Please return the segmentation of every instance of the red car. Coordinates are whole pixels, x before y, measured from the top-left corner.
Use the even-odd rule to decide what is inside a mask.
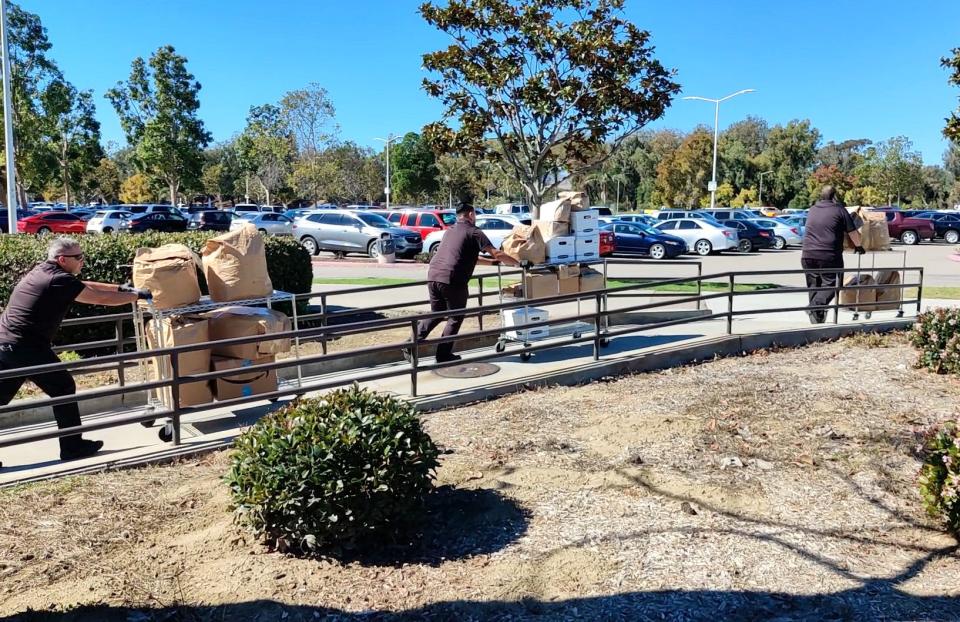
[[[611,255],[616,250],[615,237],[613,231],[605,231],[601,230],[599,240],[599,255],[602,257]]]
[[[393,226],[416,232],[424,239],[431,233],[451,227],[456,221],[456,215],[454,210],[425,209],[412,209],[392,210],[375,210],[374,212],[386,218]]]
[[[65,212],[54,212],[50,211],[30,216],[17,221],[17,232],[38,234],[51,233],[60,233],[73,234],[86,232],[86,221],[74,214]]]
[[[935,236],[935,229],[932,220],[908,217],[897,210],[882,208],[874,211],[884,212],[887,223],[890,239],[899,239],[903,244],[910,245],[918,244],[922,240],[932,240]]]

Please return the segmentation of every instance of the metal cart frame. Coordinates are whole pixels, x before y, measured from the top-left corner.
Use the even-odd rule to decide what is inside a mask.
[[[135,342],[138,352],[152,352],[147,336],[148,326],[148,318],[159,321],[150,323],[153,329],[153,337],[159,348],[170,347],[174,344],[163,343],[163,332],[160,328],[161,321],[174,316],[195,315],[229,306],[257,306],[264,305],[271,310],[275,302],[290,302],[292,310],[291,323],[294,331],[299,331],[299,324],[296,295],[291,293],[275,290],[270,296],[226,302],[217,302],[210,300],[209,296],[204,296],[195,304],[166,309],[155,309],[152,300],[133,302],[133,318]],[[162,413],[165,393],[168,399],[167,403],[171,403],[171,387],[161,387],[148,390],[146,412],[156,411]],[[174,438],[172,418],[168,417],[158,433],[161,440],[168,443]],[[296,382],[299,389],[302,385],[302,369],[299,364],[300,352],[300,336],[294,336],[293,343],[294,358],[298,361]],[[148,379],[150,360],[146,357],[142,357],[137,360],[142,379]],[[157,380],[168,380],[166,365],[157,365]],[[152,427],[155,420],[141,422],[144,427]]]
[[[526,349],[536,342],[562,336],[572,335],[577,340],[583,335],[595,331],[594,323],[577,320],[567,323],[549,325],[549,334],[542,336],[530,336],[530,329],[525,329],[520,325],[508,329],[504,325],[499,338],[495,345],[495,351],[499,353],[505,351],[507,343],[520,343]],[[595,259],[560,263],[548,263],[533,265],[521,265],[521,285],[526,282],[528,276],[533,272],[539,272],[574,265],[580,267],[602,264],[603,288],[600,292],[600,310],[605,314],[608,308],[606,289],[608,275],[606,259]],[[503,294],[503,279],[501,265],[497,263],[498,299],[500,304],[520,300],[531,303],[537,299],[528,299],[525,292],[523,298],[507,297]],[[608,327],[608,315],[602,315],[600,334],[606,334]],[[581,316],[581,305],[583,298],[594,296],[582,296],[577,298],[577,316]],[[521,351],[520,356],[522,361],[527,361],[533,356],[529,352]],[[535,304],[525,304],[523,307],[525,315],[529,315],[529,308]],[[609,344],[609,339],[603,338],[600,343],[603,347]],[[560,296],[558,280],[558,290],[556,295]],[[504,312],[501,311],[501,324]],[[510,336],[511,331],[516,336]]]
[[[871,274],[877,271],[876,258],[878,254],[900,254],[902,261],[898,271],[900,282],[897,286],[901,288],[906,278],[906,250],[889,250],[885,251],[871,251],[867,253],[871,258],[871,266],[869,270]],[[853,306],[844,307],[853,311],[852,320],[857,321],[861,312],[860,307],[877,306],[884,303],[876,302],[866,302],[860,303],[860,295],[863,290],[857,289],[856,294],[856,300]],[[904,314],[903,306],[904,290],[900,288],[896,318],[901,318]],[[863,269],[862,264],[863,256],[857,254],[857,269],[856,276],[859,282]],[[863,311],[865,319],[871,319],[874,309]],[[880,270],[893,270],[897,267],[881,267]],[[891,309],[875,309],[879,310],[893,310]],[[845,286],[842,282],[841,289]]]

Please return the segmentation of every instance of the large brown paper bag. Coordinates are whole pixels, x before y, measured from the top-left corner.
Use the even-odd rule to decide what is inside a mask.
[[[570,219],[571,203],[569,199],[560,199],[540,205],[539,220],[546,222],[569,223]]]
[[[872,212],[861,207],[847,208],[856,223],[861,239],[861,246],[867,251],[883,251],[891,249],[889,230],[884,212]],[[844,247],[848,249],[854,248],[847,236],[844,236]]]
[[[877,303],[886,303],[877,305],[877,309],[882,310],[898,309],[902,300],[901,277],[900,272],[896,270],[882,270],[877,273],[876,278],[877,285],[886,285],[890,287],[878,290],[877,299]]]
[[[532,223],[540,232],[542,239],[546,242],[556,237],[562,237],[570,235],[570,226],[568,222],[562,222],[537,220]]]
[[[546,246],[539,230],[535,226],[516,225],[511,234],[503,241],[502,250],[517,261],[528,261],[533,264],[543,264],[546,260]]]
[[[875,303],[877,299],[877,289],[850,289],[850,287],[857,286],[871,286],[877,284],[872,275],[868,274],[863,274],[853,277],[847,281],[845,288],[841,289],[840,294],[840,304],[845,307],[849,307],[855,310],[862,311],[871,311],[875,309]]]
[[[263,238],[254,225],[248,223],[241,228],[208,240],[202,251],[202,262],[205,277],[207,281],[211,300],[219,302],[224,302],[266,297],[272,294],[273,288],[267,269]]]
[[[583,211],[589,209],[589,201],[586,193],[581,191],[563,191],[558,193],[558,199],[570,201],[570,211]]]
[[[169,244],[154,248],[138,248],[134,257],[132,279],[135,287],[149,289],[153,295],[153,304],[156,309],[168,309],[196,303],[201,296],[197,275],[198,257],[187,247],[180,244]]]
[[[208,322],[205,318],[185,315],[168,317],[161,320],[152,320],[147,323],[146,329],[149,346],[154,349],[204,343],[209,341]],[[181,376],[210,372],[211,355],[209,349],[201,349],[179,354],[178,369]],[[180,406],[188,406],[212,402],[213,396],[209,382],[199,381],[180,385]],[[155,380],[162,378],[168,379],[172,377],[171,355],[164,355],[150,359],[150,376]],[[165,388],[160,391],[164,405],[172,408],[172,393],[170,388]]]
[[[256,307],[228,306],[203,314],[209,321],[209,330],[210,340],[215,342],[221,340],[290,331],[291,327],[290,319],[280,311]],[[290,351],[291,343],[288,338],[260,342],[232,345],[223,345],[215,344],[212,348],[212,354],[220,356],[243,359],[253,359]]]

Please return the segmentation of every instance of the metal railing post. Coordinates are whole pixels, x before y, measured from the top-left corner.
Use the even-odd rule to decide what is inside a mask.
[[[181,441],[180,418],[180,389],[179,366],[179,353],[173,353],[171,357],[172,383],[171,389],[172,403],[171,423],[172,425],[172,441],[175,446],[179,445]]]
[[[836,275],[837,276],[834,294],[833,305],[833,323],[838,325],[839,319],[840,298],[841,292],[841,286],[843,282],[845,274],[841,272]]]
[[[414,319],[411,323],[411,343],[410,352],[411,360],[411,388],[410,392],[412,397],[417,397],[417,379],[418,371],[419,349],[419,345],[417,337],[417,330],[418,322]]]
[[[320,294],[320,305],[322,317],[321,318],[321,327],[327,327],[327,320],[326,316],[327,312],[327,298],[326,294]],[[326,332],[323,332],[321,336],[321,346],[323,354],[327,354],[327,347]]]
[[[478,280],[478,289],[479,293],[478,300],[478,306],[483,307],[483,298],[484,294],[483,289],[483,285],[484,277],[481,275]],[[479,330],[483,331],[483,314],[482,312],[477,315],[478,321]]]
[[[733,308],[735,280],[735,276],[732,272],[729,276],[728,299],[727,326],[726,331],[728,335],[732,334]]]
[[[123,330],[123,318],[118,318],[115,322],[116,350],[115,354],[122,354],[123,352],[124,341]],[[119,361],[117,369],[119,385],[121,386],[125,386],[125,376],[124,361]],[[121,397],[121,402],[125,402],[125,395]]]
[[[598,361],[600,357],[601,337],[601,322],[602,294],[598,293],[595,298],[594,329],[593,352],[593,357],[594,361]]]
[[[702,264],[698,262],[697,265],[697,271],[698,275],[697,284],[697,297],[696,310],[702,310],[702,302],[700,298],[702,295]]]
[[[921,314],[922,302],[923,274],[923,269],[922,266],[919,270],[919,279],[917,291],[917,315]]]

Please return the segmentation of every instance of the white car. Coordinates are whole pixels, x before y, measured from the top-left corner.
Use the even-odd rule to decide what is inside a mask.
[[[782,250],[790,246],[798,246],[802,245],[802,235],[800,227],[779,218],[757,218],[751,220],[758,225],[773,230],[776,237],[774,249]]]
[[[87,222],[86,229],[87,233],[109,233],[118,231],[125,229],[129,226],[129,219],[132,214],[129,212],[121,210],[98,210],[94,214]]]
[[[483,215],[478,214],[476,218],[477,227],[484,231],[493,246],[500,248],[503,242],[517,224],[531,225],[530,215],[514,214],[505,214]],[[423,242],[423,251],[432,255],[438,250],[443,234],[447,230],[443,229],[429,233]]]
[[[261,212],[257,214],[248,214],[236,215],[231,222],[230,229],[232,231],[241,229],[245,224],[253,224],[260,232],[265,234],[286,235],[293,235],[293,220],[281,214]]]
[[[726,250],[738,250],[738,233],[733,229],[717,224],[705,219],[683,218],[666,220],[656,224],[655,228],[684,240],[691,251],[703,256]]]

